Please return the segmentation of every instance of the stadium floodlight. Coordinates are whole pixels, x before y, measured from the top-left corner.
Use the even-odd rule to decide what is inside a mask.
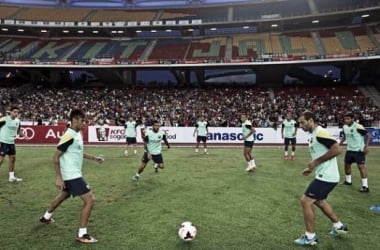
[[[141,33],[143,31],[139,30],[136,30],[136,33]]]
[[[45,29],[42,29],[41,32],[42,33],[46,33],[49,32]]]
[[[94,34],[98,34],[100,32],[97,30],[93,30],[92,33]]]
[[[312,23],[315,24],[319,23],[319,20],[313,20]]]
[[[365,14],[361,15],[362,18],[366,18],[370,16],[369,14]]]
[[[68,32],[69,34],[69,30],[63,30],[62,32],[67,34]]]
[[[249,26],[243,26],[243,29],[249,29]]]
[[[4,31],[8,31],[8,28],[3,28],[0,30]]]
[[[278,27],[278,24],[273,24],[270,26],[274,28]]]
[[[20,28],[16,30],[19,32],[24,32],[24,29]]]
[[[77,33],[83,34],[85,32],[82,30],[78,30]]]

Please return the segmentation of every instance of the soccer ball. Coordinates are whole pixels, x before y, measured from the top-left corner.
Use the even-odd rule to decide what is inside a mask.
[[[178,234],[180,238],[184,241],[192,241],[195,237],[197,233],[197,230],[195,226],[193,226],[191,222],[187,221],[182,223],[181,224],[179,228],[178,233]]]

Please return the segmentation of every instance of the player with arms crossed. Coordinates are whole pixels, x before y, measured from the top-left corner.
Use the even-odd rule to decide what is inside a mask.
[[[153,125],[152,130],[145,130],[144,141],[144,153],[142,158],[142,162],[137,172],[133,178],[134,181],[138,181],[148,162],[152,159],[155,164],[155,171],[158,172],[158,168],[163,169],[164,167],[164,163],[162,155],[162,147],[161,142],[164,141],[169,150],[170,146],[167,140],[166,136],[163,132],[159,130],[160,126],[159,121],[153,121]]]
[[[50,206],[43,216],[40,218],[40,222],[46,224],[50,224],[54,223],[54,219],[52,218],[52,214],[61,203],[71,196],[79,196],[83,202],[83,206],[81,212],[78,234],[76,239],[83,243],[94,243],[98,241],[87,233],[87,225],[95,200],[94,196],[88,185],[82,175],[83,158],[93,160],[102,163],[105,159],[89,154],[83,152],[83,141],[81,131],[85,123],[85,114],[80,110],[73,110],[70,114],[71,125],[65,132],[61,138],[54,154],[53,159],[56,175],[56,187],[60,190],[60,194],[53,200]]]
[[[328,131],[319,126],[313,113],[306,110],[299,118],[298,121],[303,130],[310,133],[309,148],[312,160],[308,163],[306,168],[302,172],[303,176],[307,176],[315,170],[315,178],[309,185],[301,198],[301,202],[306,230],[305,234],[293,242],[299,245],[315,245],[319,242],[315,230],[315,219],[316,215],[314,205],[315,205],[330,219],[333,224],[333,228],[329,234],[334,237],[337,237],[348,232],[347,228],[338,218],[330,204],[326,200],[328,195],[335,187],[339,181],[339,173],[337,159],[336,157],[340,154],[341,150],[337,142]]]
[[[362,125],[354,121],[354,113],[348,113],[344,115],[343,137],[341,140],[340,145],[342,145],[347,139],[347,149],[344,160],[345,166],[345,180],[344,185],[352,185],[351,174],[351,164],[356,162],[361,176],[362,186],[359,191],[363,193],[369,192],[367,173],[365,165],[365,157],[368,152],[368,148],[371,137],[370,133],[368,133]]]
[[[285,144],[284,150],[284,154],[283,159],[286,160],[288,159],[288,147],[291,142],[292,147],[292,151],[291,153],[290,160],[294,160],[296,145],[297,124],[297,122],[293,119],[292,118],[292,113],[288,112],[286,118],[283,122],[281,130],[281,134],[283,139],[284,139],[284,146]]]
[[[197,123],[193,133],[193,135],[194,137],[197,133],[196,142],[197,140],[195,152],[197,154],[199,151],[199,147],[201,140],[203,143],[204,149],[204,153],[207,154],[208,154],[207,144],[207,140],[208,128],[209,125],[204,116],[202,115]]]
[[[247,119],[247,115],[246,114],[242,114],[241,116],[242,128],[244,144],[243,153],[244,157],[247,162],[248,166],[247,165],[246,171],[256,171],[256,165],[254,157],[252,153],[252,150],[254,142],[254,135],[256,131],[253,127],[251,122]]]
[[[21,130],[20,123],[20,119],[18,118],[19,112],[19,107],[13,106],[10,110],[10,114],[6,116],[0,118],[0,167],[3,162],[6,154],[8,155],[9,161],[9,182],[19,182],[23,180],[15,176],[14,172],[16,157],[15,137],[18,135],[25,138],[25,134]]]

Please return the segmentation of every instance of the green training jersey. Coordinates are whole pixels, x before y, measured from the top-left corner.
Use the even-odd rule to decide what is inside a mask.
[[[198,121],[196,125],[197,135],[200,136],[207,136],[207,132],[208,122],[206,121]]]
[[[0,142],[8,144],[13,144],[15,143],[15,139],[19,131],[20,125],[20,121],[18,118],[12,119],[8,114],[7,116],[0,118],[0,124],[2,124],[2,126],[0,128]]]
[[[57,149],[63,152],[63,153],[59,159],[61,173],[63,181],[75,179],[82,177],[83,152],[83,141],[81,132],[77,132],[69,127],[61,138],[58,144]]]
[[[295,135],[294,135],[296,131],[297,122],[294,120],[293,119],[289,121],[290,120],[285,119],[283,122],[282,126],[284,130],[284,137],[287,138],[295,138]]]
[[[136,138],[135,137],[137,136],[136,129],[136,121],[127,121],[124,126],[126,130],[125,133],[126,131],[126,137]]]
[[[162,148],[162,140],[166,139],[166,135],[161,131],[155,132],[152,130],[150,130],[146,132],[145,137],[145,141],[147,144],[147,148],[149,153],[153,155],[157,155],[161,154]]]
[[[329,151],[329,148],[337,142],[328,131],[319,126],[312,131],[309,141],[309,147],[312,159],[316,159],[320,157]],[[337,159],[338,158],[334,157],[322,163],[316,167],[315,171],[316,179],[327,182],[335,183],[339,182],[340,177],[338,167]]]
[[[248,120],[247,120],[243,123],[242,124],[242,129],[243,135],[244,137],[248,135],[251,131],[252,125],[250,121]],[[252,133],[248,138],[245,139],[245,141],[253,141],[254,139],[254,137]]]
[[[343,126],[343,132],[347,142],[347,151],[363,152],[365,145],[365,140],[364,136],[368,133],[362,125],[355,122],[350,126],[346,125]]]

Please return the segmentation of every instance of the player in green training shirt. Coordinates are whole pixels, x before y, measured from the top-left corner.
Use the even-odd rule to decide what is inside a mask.
[[[19,112],[18,107],[13,106],[10,110],[10,114],[6,116],[0,118],[0,167],[3,162],[6,154],[9,158],[9,182],[19,182],[23,180],[15,176],[14,172],[16,157],[15,137],[18,135],[25,138],[25,134],[20,130],[20,119],[18,118]]]
[[[142,162],[137,172],[133,178],[134,181],[137,181],[144,170],[148,162],[152,159],[155,164],[155,171],[158,172],[158,168],[163,169],[164,167],[164,163],[162,155],[162,146],[161,144],[163,140],[169,150],[170,146],[167,140],[166,136],[163,132],[159,130],[160,126],[159,121],[154,121],[153,124],[152,130],[146,130],[144,140],[144,153],[142,158]]]
[[[252,153],[252,150],[254,142],[254,135],[256,131],[252,124],[248,119],[246,114],[242,114],[241,116],[241,120],[242,124],[241,123],[244,144],[243,153],[244,157],[247,162],[247,166],[246,171],[252,171],[252,172],[256,171],[256,165],[255,161],[254,156]]]
[[[133,116],[130,116],[128,120],[124,125],[126,137],[126,148],[124,153],[126,157],[127,155],[128,157],[128,149],[131,145],[134,149],[134,153],[136,156],[137,152],[136,148],[137,142],[136,138],[137,136],[137,129],[136,129],[138,125],[136,121],[134,120]]]
[[[53,161],[56,174],[56,186],[60,191],[59,195],[53,200],[50,206],[43,216],[40,219],[40,223],[49,224],[55,223],[52,215],[56,208],[64,201],[71,196],[79,196],[83,202],[80,219],[78,234],[76,239],[83,243],[94,243],[98,241],[87,233],[87,225],[95,200],[95,198],[93,194],[85,180],[82,176],[82,170],[83,158],[93,160],[102,163],[105,159],[90,154],[84,153],[83,148],[82,129],[85,124],[85,115],[83,111],[79,110],[73,110],[70,114],[71,125],[62,136],[59,142],[53,157]]]
[[[299,245],[315,245],[319,242],[314,227],[316,214],[313,206],[316,205],[330,219],[333,224],[333,228],[329,234],[334,237],[337,237],[342,234],[346,234],[348,231],[347,227],[340,221],[330,205],[326,200],[329,194],[339,182],[339,173],[337,160],[336,156],[340,154],[341,150],[337,142],[328,131],[319,126],[313,113],[306,110],[298,119],[298,123],[303,130],[310,133],[309,144],[309,148],[312,160],[307,165],[301,174],[308,176],[315,169],[315,178],[308,186],[301,199],[306,230],[305,234],[293,242]]]
[[[362,186],[359,191],[363,193],[369,192],[368,182],[367,171],[365,167],[365,156],[368,152],[368,148],[371,136],[360,123],[355,122],[353,113],[348,113],[344,115],[343,137],[340,143],[342,146],[345,141],[347,141],[347,149],[344,160],[345,164],[345,182],[342,184],[348,185],[352,185],[351,174],[351,164],[355,162],[357,165],[360,172],[362,182]]]
[[[296,142],[297,126],[297,122],[293,119],[292,118],[292,113],[288,112],[286,118],[283,122],[281,132],[282,137],[284,140],[284,146],[285,144],[283,160],[287,160],[288,158],[288,147],[291,142],[292,147],[292,151],[291,153],[290,160],[294,160],[295,151],[296,147]]]
[[[196,145],[195,153],[197,154],[199,151],[199,147],[201,140],[203,143],[204,149],[204,153],[207,154],[208,154],[207,146],[207,142],[208,126],[209,126],[207,121],[206,121],[204,116],[202,115],[197,123],[193,133],[193,135],[194,137],[196,133],[197,134],[196,141],[197,142]]]

